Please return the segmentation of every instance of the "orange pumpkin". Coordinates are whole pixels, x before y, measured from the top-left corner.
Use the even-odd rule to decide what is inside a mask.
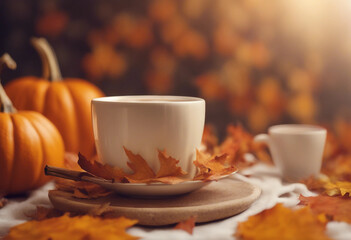
[[[95,153],[95,147],[91,121],[91,101],[93,98],[105,96],[97,87],[90,83],[81,79],[70,78],[62,79],[55,54],[46,40],[42,38],[33,38],[32,43],[39,53],[43,63],[43,77],[41,78],[30,76],[23,77],[10,82],[5,88],[15,107],[22,110],[33,110],[41,113],[53,122],[63,137],[66,151],[77,153],[81,151],[84,155],[92,157]]]
[[[54,125],[46,118],[42,114],[32,111],[16,111],[0,83],[0,179],[0,194],[14,194],[37,188],[47,182],[50,178],[44,175],[44,168],[45,164],[61,167],[63,166],[64,154],[64,144],[62,138]],[[7,53],[0,58],[1,67],[4,63],[11,68],[15,68],[16,64]]]

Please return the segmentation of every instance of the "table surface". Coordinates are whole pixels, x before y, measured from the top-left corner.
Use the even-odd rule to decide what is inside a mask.
[[[214,240],[220,239],[227,240],[232,239],[238,222],[245,221],[250,216],[258,213],[265,209],[269,209],[278,203],[282,203],[288,207],[295,207],[299,202],[298,198],[300,194],[307,196],[314,196],[315,194],[307,189],[306,186],[300,183],[287,183],[282,181],[279,172],[273,167],[260,163],[233,176],[233,178],[253,184],[261,188],[262,193],[259,199],[251,205],[249,209],[233,217],[223,220],[205,224],[201,224],[195,227],[192,235],[180,230],[174,230],[171,228],[147,228],[136,226],[129,229],[128,232],[133,235],[138,236],[146,240],[169,239],[203,239]],[[53,183],[49,183],[34,192],[27,198],[10,199],[8,204],[4,208],[0,209],[0,237],[4,236],[12,226],[22,223],[29,220],[28,214],[35,211],[36,206],[52,207],[48,197],[48,190],[53,189]],[[332,239],[341,240],[351,239],[351,225],[343,222],[329,222],[327,225],[327,233]]]

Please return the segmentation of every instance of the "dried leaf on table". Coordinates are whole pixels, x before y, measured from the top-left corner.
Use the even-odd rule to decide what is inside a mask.
[[[194,178],[194,180],[201,180],[205,181],[212,180],[216,180],[225,175],[231,174],[232,173],[238,169],[233,165],[233,164],[231,160],[229,159],[227,154],[223,154],[219,156],[211,156],[208,154],[201,152],[197,150],[196,155],[196,160],[194,161],[194,165],[198,168],[198,172]]]
[[[245,158],[245,154],[250,153],[254,154],[256,158],[268,164],[272,164],[272,161],[268,152],[267,148],[264,144],[258,143],[253,142],[253,136],[244,130],[240,125],[236,126],[232,125],[227,126],[227,136],[225,140],[215,149],[215,154],[220,154],[227,153],[229,158],[239,169],[243,169],[252,166],[256,162],[249,161]]]
[[[309,206],[312,210],[314,212],[317,214],[324,214],[332,220],[337,221],[344,221],[350,223],[351,223],[351,214],[350,216],[351,208],[351,200],[350,198],[340,197],[320,196],[310,197],[305,197],[301,195],[299,199],[300,199],[300,204]]]
[[[193,230],[195,226],[196,221],[196,217],[193,216],[188,219],[184,221],[178,223],[174,228],[175,229],[183,230],[189,233],[190,234],[194,233],[193,232]]]
[[[238,239],[247,240],[252,240],[283,239],[316,240],[330,240],[325,231],[326,227],[326,220],[323,216],[318,216],[314,214],[308,206],[297,210],[293,210],[285,207],[281,204],[278,204],[270,209],[262,211],[261,213],[249,217],[247,221],[239,223],[235,235]]]
[[[125,230],[137,223],[137,220],[133,220],[122,217],[115,219],[105,219],[94,217],[87,215],[82,216],[70,217],[66,214],[60,217],[47,219],[42,221],[30,221],[11,228],[9,234],[3,239],[7,240],[24,239],[28,240],[67,239],[80,239],[99,240],[103,236],[104,239],[111,239],[130,240],[139,239],[139,238],[126,233]]]
[[[73,193],[73,196],[77,198],[88,199],[92,199],[106,196],[111,194],[112,192],[96,184],[85,182],[78,181],[74,181],[63,179],[58,179],[56,182],[56,189],[68,192]]]
[[[316,178],[312,176],[307,179],[301,182],[303,183],[307,186],[309,190],[314,191],[320,193],[326,194],[330,196],[346,196],[351,197],[351,182],[347,181],[335,181],[326,176],[317,178]]]
[[[0,210],[2,208],[7,204],[8,200],[5,198],[1,196],[0,197]]]
[[[79,152],[78,156],[79,158],[78,163],[81,168],[86,171],[94,175],[105,179],[118,181],[119,182],[124,178],[125,174],[122,169],[98,162],[97,159],[88,159],[81,154]]]
[[[322,173],[323,173],[328,176],[333,180],[342,181],[351,181],[351,154],[344,154],[333,158],[324,160],[322,167]]]

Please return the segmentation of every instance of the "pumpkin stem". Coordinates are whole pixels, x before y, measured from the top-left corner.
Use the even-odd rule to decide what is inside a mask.
[[[0,80],[0,112],[9,113],[16,112],[16,110],[13,105],[11,101],[7,95],[1,83],[1,78]],[[2,70],[4,67],[5,66],[11,69],[16,69],[17,66],[15,61],[13,60],[9,54],[5,53],[0,58],[0,72],[1,74]]]
[[[58,63],[57,58],[52,48],[48,42],[45,38],[36,38],[34,37],[30,39],[32,44],[38,52],[42,61],[43,67],[43,77],[50,80],[51,81],[58,81],[62,80],[62,76],[59,67]]]

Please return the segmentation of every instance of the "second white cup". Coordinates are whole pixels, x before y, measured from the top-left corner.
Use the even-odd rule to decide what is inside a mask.
[[[322,159],[326,137],[327,131],[323,128],[318,126],[298,124],[287,124],[283,125],[279,125],[273,126],[268,129],[268,134],[260,134],[255,137],[255,142],[265,142],[268,146],[270,150],[274,163],[281,172],[284,179],[288,181],[298,181],[307,178],[312,175],[318,175],[321,169]]]

